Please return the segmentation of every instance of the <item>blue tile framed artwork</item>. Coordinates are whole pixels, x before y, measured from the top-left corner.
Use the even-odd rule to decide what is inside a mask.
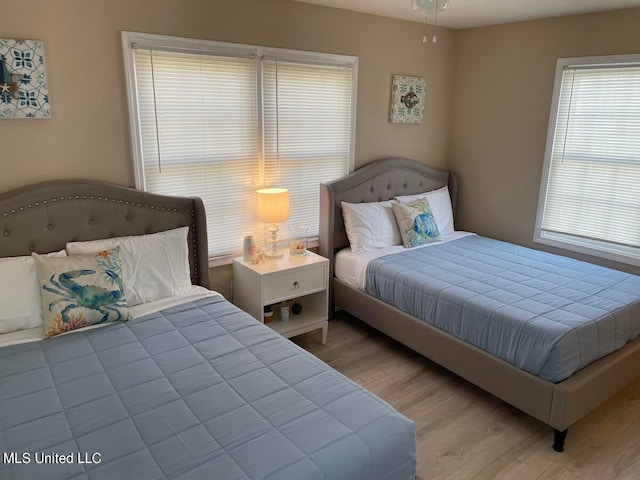
[[[423,119],[425,107],[425,81],[423,77],[416,77],[404,75],[393,75],[392,80],[391,105],[390,108],[390,121],[393,123],[421,123]]]
[[[25,40],[0,38],[0,119],[21,118],[51,118],[51,113],[45,68],[43,42],[35,40]]]

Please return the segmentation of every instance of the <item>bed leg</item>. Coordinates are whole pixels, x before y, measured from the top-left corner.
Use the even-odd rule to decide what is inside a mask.
[[[553,450],[557,452],[563,452],[564,450],[564,446],[565,440],[568,432],[568,428],[562,431],[555,429],[554,430],[554,439]]]

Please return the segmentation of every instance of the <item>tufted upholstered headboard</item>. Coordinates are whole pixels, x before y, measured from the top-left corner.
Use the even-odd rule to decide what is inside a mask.
[[[113,184],[89,180],[58,180],[29,186],[0,195],[0,257],[28,255],[32,252],[45,253],[63,249],[68,241],[82,241],[113,237],[153,233],[184,226],[189,226],[189,254],[192,283],[209,288],[209,276],[206,220],[203,202],[198,198],[187,198],[156,195]]]
[[[456,209],[457,189],[457,179],[451,172],[431,168],[412,160],[401,158],[387,158],[371,162],[342,178],[320,186],[320,212],[319,253],[330,260],[330,278],[333,278],[334,266],[334,254],[339,250],[349,245],[343,221],[341,205],[342,201],[352,203],[388,201],[398,195],[409,195],[437,189],[448,184],[454,213]]]

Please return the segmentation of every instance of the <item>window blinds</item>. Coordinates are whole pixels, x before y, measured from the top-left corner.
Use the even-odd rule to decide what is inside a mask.
[[[352,71],[351,67],[302,64],[271,60],[264,60],[263,65],[265,155],[265,184],[270,185],[284,186],[290,190],[290,223],[309,226],[308,234],[313,237],[318,235],[319,210],[319,184],[348,174],[351,142]]]
[[[221,56],[160,49],[137,48],[133,49],[141,155],[145,189],[155,193],[183,196],[198,196],[203,199],[207,213],[210,256],[226,259],[240,251],[243,235],[253,235],[259,245],[263,237],[263,225],[257,222],[255,190],[263,185],[290,189],[291,213],[290,224],[307,225],[311,236],[318,235],[319,183],[339,178],[348,172],[352,155],[352,109],[353,69],[349,66],[262,59],[258,56]],[[281,237],[285,238],[288,230],[285,223]]]
[[[565,68],[562,75],[557,114],[541,228],[543,235],[552,236],[558,234],[598,242],[601,248],[612,251],[621,250],[640,259],[640,65],[597,65]]]
[[[251,214],[255,207],[251,199],[258,178],[258,157],[256,65],[253,59],[223,57],[148,50],[135,50],[135,62],[138,91],[138,103],[145,185],[147,191],[168,195],[201,197],[206,207],[210,255],[214,256],[238,250],[243,234],[260,234]]]

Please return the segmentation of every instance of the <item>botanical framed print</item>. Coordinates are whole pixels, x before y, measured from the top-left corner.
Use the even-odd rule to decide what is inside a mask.
[[[42,41],[32,40],[0,39],[0,119],[15,118],[50,118],[51,113],[44,60],[44,50]]]
[[[402,75],[393,75],[392,80],[392,86],[390,112],[390,121],[393,123],[421,123],[424,115],[425,89],[425,81],[423,77],[417,77]]]

